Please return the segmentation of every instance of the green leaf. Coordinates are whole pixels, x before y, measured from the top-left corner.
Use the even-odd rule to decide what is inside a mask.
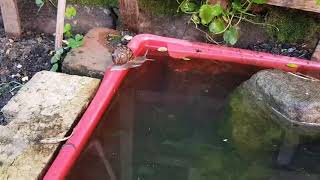
[[[206,5],[202,5],[199,12],[199,15],[201,19],[201,23],[204,25],[208,24],[212,21],[213,17],[221,15],[223,12],[223,10],[220,4],[217,4],[213,6],[212,5],[204,4]]]
[[[65,51],[65,49],[63,48],[59,48],[56,52],[56,54],[58,54],[62,55]]]
[[[193,3],[194,2],[184,1],[181,5],[180,7],[181,11],[186,13],[188,12],[192,12],[196,11],[198,7],[197,4]]]
[[[211,22],[214,16],[213,11],[213,9],[211,5],[202,5],[199,12],[199,15],[201,19],[201,23],[204,25],[205,25]]]
[[[44,5],[44,1],[42,0],[35,0],[35,2],[38,7],[42,7]]]
[[[73,7],[68,7],[66,10],[65,14],[66,18],[70,19],[76,16],[77,12],[75,8]]]
[[[51,58],[51,64],[54,64],[60,61],[61,57],[62,56],[57,54],[55,55]]]
[[[218,16],[222,14],[223,13],[223,9],[220,4],[217,4],[212,7],[213,11],[213,15],[216,16]]]
[[[68,31],[64,33],[64,36],[68,38],[71,38],[73,36],[71,32],[69,31]]]
[[[253,3],[260,4],[264,4],[268,1],[266,0],[252,0]]]
[[[66,23],[64,27],[64,33],[69,32],[72,30],[72,27],[70,23]]]
[[[57,72],[59,68],[59,66],[56,62],[56,64],[53,64],[53,65],[50,70],[50,71]]]
[[[235,45],[238,40],[239,36],[239,34],[236,28],[234,27],[230,27],[226,32],[225,30],[223,37],[225,42],[232,45]]]
[[[68,40],[68,47],[73,48],[77,48],[83,45],[83,38],[82,40],[78,40],[78,41],[72,38],[71,38],[69,39]]]
[[[75,36],[75,40],[78,41],[79,41],[83,40],[83,35],[77,34]]]
[[[215,20],[211,22],[209,26],[209,30],[210,32],[218,34],[222,32],[226,28],[225,25],[224,21],[221,19],[215,19]]]
[[[287,67],[292,68],[298,68],[298,65],[293,63],[289,63],[288,62]]]
[[[320,5],[320,0],[316,0],[316,4],[319,5]]]

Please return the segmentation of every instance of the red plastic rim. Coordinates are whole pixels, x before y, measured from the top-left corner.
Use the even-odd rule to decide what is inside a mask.
[[[197,58],[212,61],[220,60],[226,62],[232,62],[242,64],[254,65],[260,67],[281,69],[287,71],[309,71],[318,73],[320,69],[320,63],[297,58],[275,55],[270,54],[220,46],[212,45],[201,43],[195,43],[183,40],[176,39],[146,34],[142,34],[134,37],[128,45],[133,51],[135,55],[140,55],[148,49],[156,50],[161,47],[166,47],[170,57],[179,59],[186,58]],[[82,151],[112,99],[128,72],[128,70],[118,71],[111,71],[107,69],[103,80],[93,100],[77,125],[74,129],[74,134],[65,144],[60,151],[45,175],[44,179],[49,180],[64,179],[72,167]]]

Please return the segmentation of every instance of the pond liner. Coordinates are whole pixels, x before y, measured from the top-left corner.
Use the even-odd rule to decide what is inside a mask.
[[[270,54],[266,53],[227,47],[207,44],[203,43],[199,43],[147,34],[142,34],[134,37],[128,45],[128,46],[136,56],[141,55],[147,50],[153,55],[160,57],[169,56],[175,59],[202,59],[210,61],[216,61],[229,62],[241,64],[253,65],[258,67],[279,69],[292,72],[310,72],[319,74],[320,70],[320,63],[318,62],[305,60],[297,58]],[[113,97],[116,93],[122,82],[125,78],[129,70],[111,71],[109,67],[105,73],[103,80],[95,96],[77,125],[74,129],[73,136],[63,145],[58,154],[49,168],[44,177],[45,180],[56,180],[65,178],[75,163],[95,129],[109,105]]]

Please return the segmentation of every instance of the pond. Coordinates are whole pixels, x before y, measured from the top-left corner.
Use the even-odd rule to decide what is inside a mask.
[[[250,134],[242,145],[238,138],[245,138],[235,133],[238,127],[244,132],[247,124],[233,124],[232,117],[235,112],[230,110],[230,96],[240,84],[251,77],[259,69],[255,67],[229,63],[209,62],[199,60],[181,61],[164,59],[159,61],[149,62],[139,68],[131,70],[94,133],[67,178],[68,179],[152,180],[244,180],[310,179],[320,179],[320,162],[319,143],[312,141],[301,144],[297,147],[292,162],[285,166],[280,166],[277,161],[283,135],[281,130],[271,133],[270,138],[278,135],[276,140],[269,140],[269,136],[258,139],[268,139],[268,143],[258,142],[256,138],[259,134]],[[254,153],[244,147],[247,143],[255,145],[264,145]],[[265,151],[265,146],[270,151]],[[260,137],[266,135],[261,133]],[[242,123],[251,123],[246,121]]]

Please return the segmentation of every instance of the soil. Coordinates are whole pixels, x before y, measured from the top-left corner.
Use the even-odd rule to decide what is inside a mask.
[[[263,42],[265,43],[261,43],[250,45],[249,44],[248,49],[256,51],[265,52],[280,55],[288,56],[292,57],[296,57],[304,59],[311,59],[312,54],[312,50],[307,48],[306,48],[304,44],[300,45],[284,44],[272,42]]]
[[[30,32],[25,33],[20,39],[10,39],[5,36],[4,29],[0,27],[0,109],[14,96],[20,87],[30,79],[36,73],[42,70],[48,70],[51,68],[50,59],[50,51],[54,49],[54,40],[53,36],[49,36],[42,34],[37,34]],[[3,120],[0,113],[0,125]]]

